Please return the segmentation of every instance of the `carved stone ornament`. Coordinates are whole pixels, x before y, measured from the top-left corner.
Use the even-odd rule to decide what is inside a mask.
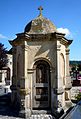
[[[56,89],[58,88],[54,88],[54,94],[60,95],[64,93],[64,89],[61,87],[60,88]]]
[[[69,55],[70,49],[66,49],[66,55]]]

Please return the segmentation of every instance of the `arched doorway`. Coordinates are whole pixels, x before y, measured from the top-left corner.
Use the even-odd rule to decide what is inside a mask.
[[[39,61],[38,61],[34,64],[35,72],[34,70],[33,83],[33,109],[39,108],[40,109],[50,108],[50,102],[51,98],[50,100],[51,96],[50,93],[51,93],[50,89],[51,85],[50,80],[50,66],[48,62],[41,60]]]

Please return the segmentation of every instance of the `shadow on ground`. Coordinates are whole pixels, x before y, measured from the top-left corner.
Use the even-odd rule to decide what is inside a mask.
[[[18,117],[19,115],[19,108],[18,104],[15,108],[14,105],[11,104],[11,93],[7,93],[9,94],[6,94],[2,96],[0,96],[0,115],[5,116],[9,116]]]

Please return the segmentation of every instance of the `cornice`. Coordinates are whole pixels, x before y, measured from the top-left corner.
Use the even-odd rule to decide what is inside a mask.
[[[24,40],[25,41],[30,39],[30,36],[28,34],[22,33],[18,33],[20,34],[16,34],[17,36],[18,37],[13,40],[9,40],[9,43],[13,46],[17,46],[22,44]]]
[[[73,40],[69,40],[63,36],[65,36],[65,34],[59,33],[55,33],[56,39],[60,41],[61,43],[62,44],[68,46],[72,43]]]
[[[48,41],[53,39],[52,34],[51,36],[51,32],[50,34],[30,34],[31,39],[29,40],[34,41]]]
[[[57,32],[54,33],[57,39],[62,39],[63,38],[65,34],[59,33],[58,32],[56,33]]]
[[[16,46],[22,44],[23,41],[47,41],[58,40],[63,44],[67,46],[69,46],[72,42],[72,40],[69,40],[64,37],[65,34],[58,33],[54,32],[55,33],[41,34],[34,34],[20,33],[15,35],[17,35],[17,39],[16,37],[15,39],[11,41],[10,39],[9,42],[12,46]]]
[[[69,46],[73,41],[74,40],[69,40],[64,37],[61,39],[61,43],[67,46]]]

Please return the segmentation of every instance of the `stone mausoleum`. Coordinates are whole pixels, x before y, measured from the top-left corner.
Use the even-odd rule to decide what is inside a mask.
[[[23,33],[18,33],[16,38],[14,40],[10,41],[9,41],[12,46],[13,52],[13,76],[11,89],[12,91],[12,103],[16,104],[18,101],[19,105],[20,103],[21,109],[30,114],[36,110],[48,110],[54,113],[58,112],[62,109],[66,109],[71,102],[71,93],[70,95],[71,84],[69,72],[69,46],[72,42],[72,40],[69,40],[65,38],[65,34],[60,33],[58,32],[56,27],[51,21],[46,18],[43,17],[42,12],[43,8],[39,7],[40,14],[39,15],[36,19],[30,21],[26,26]]]

